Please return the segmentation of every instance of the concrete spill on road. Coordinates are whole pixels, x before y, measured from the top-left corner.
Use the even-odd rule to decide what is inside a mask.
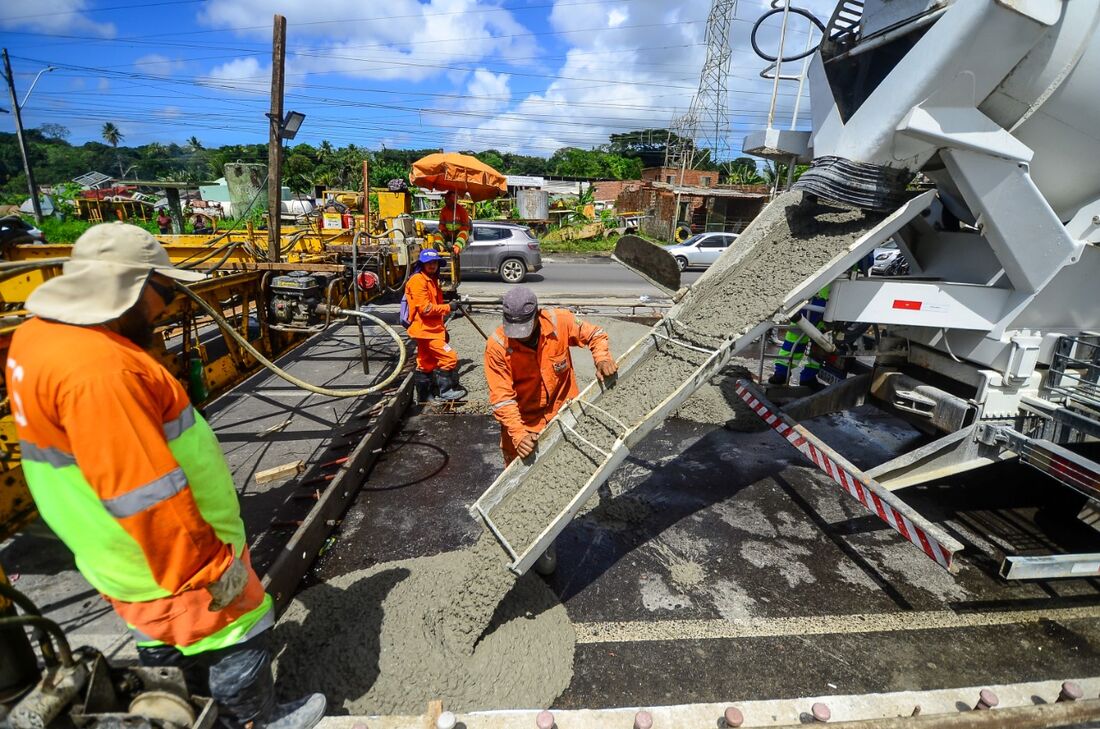
[[[473,548],[433,556],[387,563],[351,573],[301,592],[289,606],[276,629],[275,642],[286,647],[276,661],[277,680],[290,698],[309,690],[326,693],[332,709],[353,714],[419,714],[430,699],[441,699],[450,710],[546,708],[570,683],[576,637],[564,607],[541,579],[531,574],[516,581],[503,565],[500,547],[483,541]],[[471,642],[485,632],[474,648]]]

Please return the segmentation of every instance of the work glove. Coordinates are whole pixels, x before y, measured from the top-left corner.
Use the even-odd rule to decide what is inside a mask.
[[[240,559],[234,558],[229,567],[216,581],[206,587],[212,598],[207,609],[212,612],[218,612],[233,604],[243,593],[249,581],[249,570]]]

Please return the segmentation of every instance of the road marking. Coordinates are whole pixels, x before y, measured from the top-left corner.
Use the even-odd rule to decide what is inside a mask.
[[[1100,606],[1055,609],[964,613],[946,611],[927,611],[904,613],[859,614],[774,618],[638,621],[578,623],[574,625],[578,643],[612,643],[747,638],[866,633],[981,627],[1033,623],[1042,620],[1060,621],[1090,619],[1100,619]]]

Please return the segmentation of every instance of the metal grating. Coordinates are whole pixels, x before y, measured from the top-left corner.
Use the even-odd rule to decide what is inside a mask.
[[[1075,407],[1088,413],[1095,417],[1100,417],[1100,335],[1089,334],[1078,336],[1063,336],[1059,341],[1054,352],[1048,376],[1048,400]]]
[[[102,173],[96,171],[92,171],[78,177],[72,179],[73,182],[87,188],[95,189],[112,179],[111,177]]]
[[[858,36],[863,17],[864,2],[857,0],[843,0],[837,4],[827,26],[826,36],[834,43],[852,43]]]

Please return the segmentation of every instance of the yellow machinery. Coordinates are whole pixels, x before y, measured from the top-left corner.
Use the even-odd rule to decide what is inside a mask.
[[[319,230],[312,227],[284,228],[279,260],[267,260],[267,232],[249,229],[228,231],[213,238],[197,235],[159,236],[175,265],[211,272],[209,278],[189,288],[217,311],[255,348],[269,359],[280,355],[329,325],[328,317],[316,314],[320,303],[332,309],[350,307],[386,296],[399,297],[419,250],[419,239],[397,232],[369,235],[359,230]],[[179,297],[163,315],[153,353],[185,386],[198,407],[236,386],[260,367],[256,359],[214,323],[210,314],[188,297]],[[61,262],[69,255],[70,245],[14,245],[0,251],[0,292],[0,353],[4,358],[14,331],[27,315],[22,304],[38,285],[61,272]],[[22,475],[19,444],[5,391],[0,394],[0,542],[36,518],[37,513]],[[456,287],[457,266],[451,268],[450,289]]]

